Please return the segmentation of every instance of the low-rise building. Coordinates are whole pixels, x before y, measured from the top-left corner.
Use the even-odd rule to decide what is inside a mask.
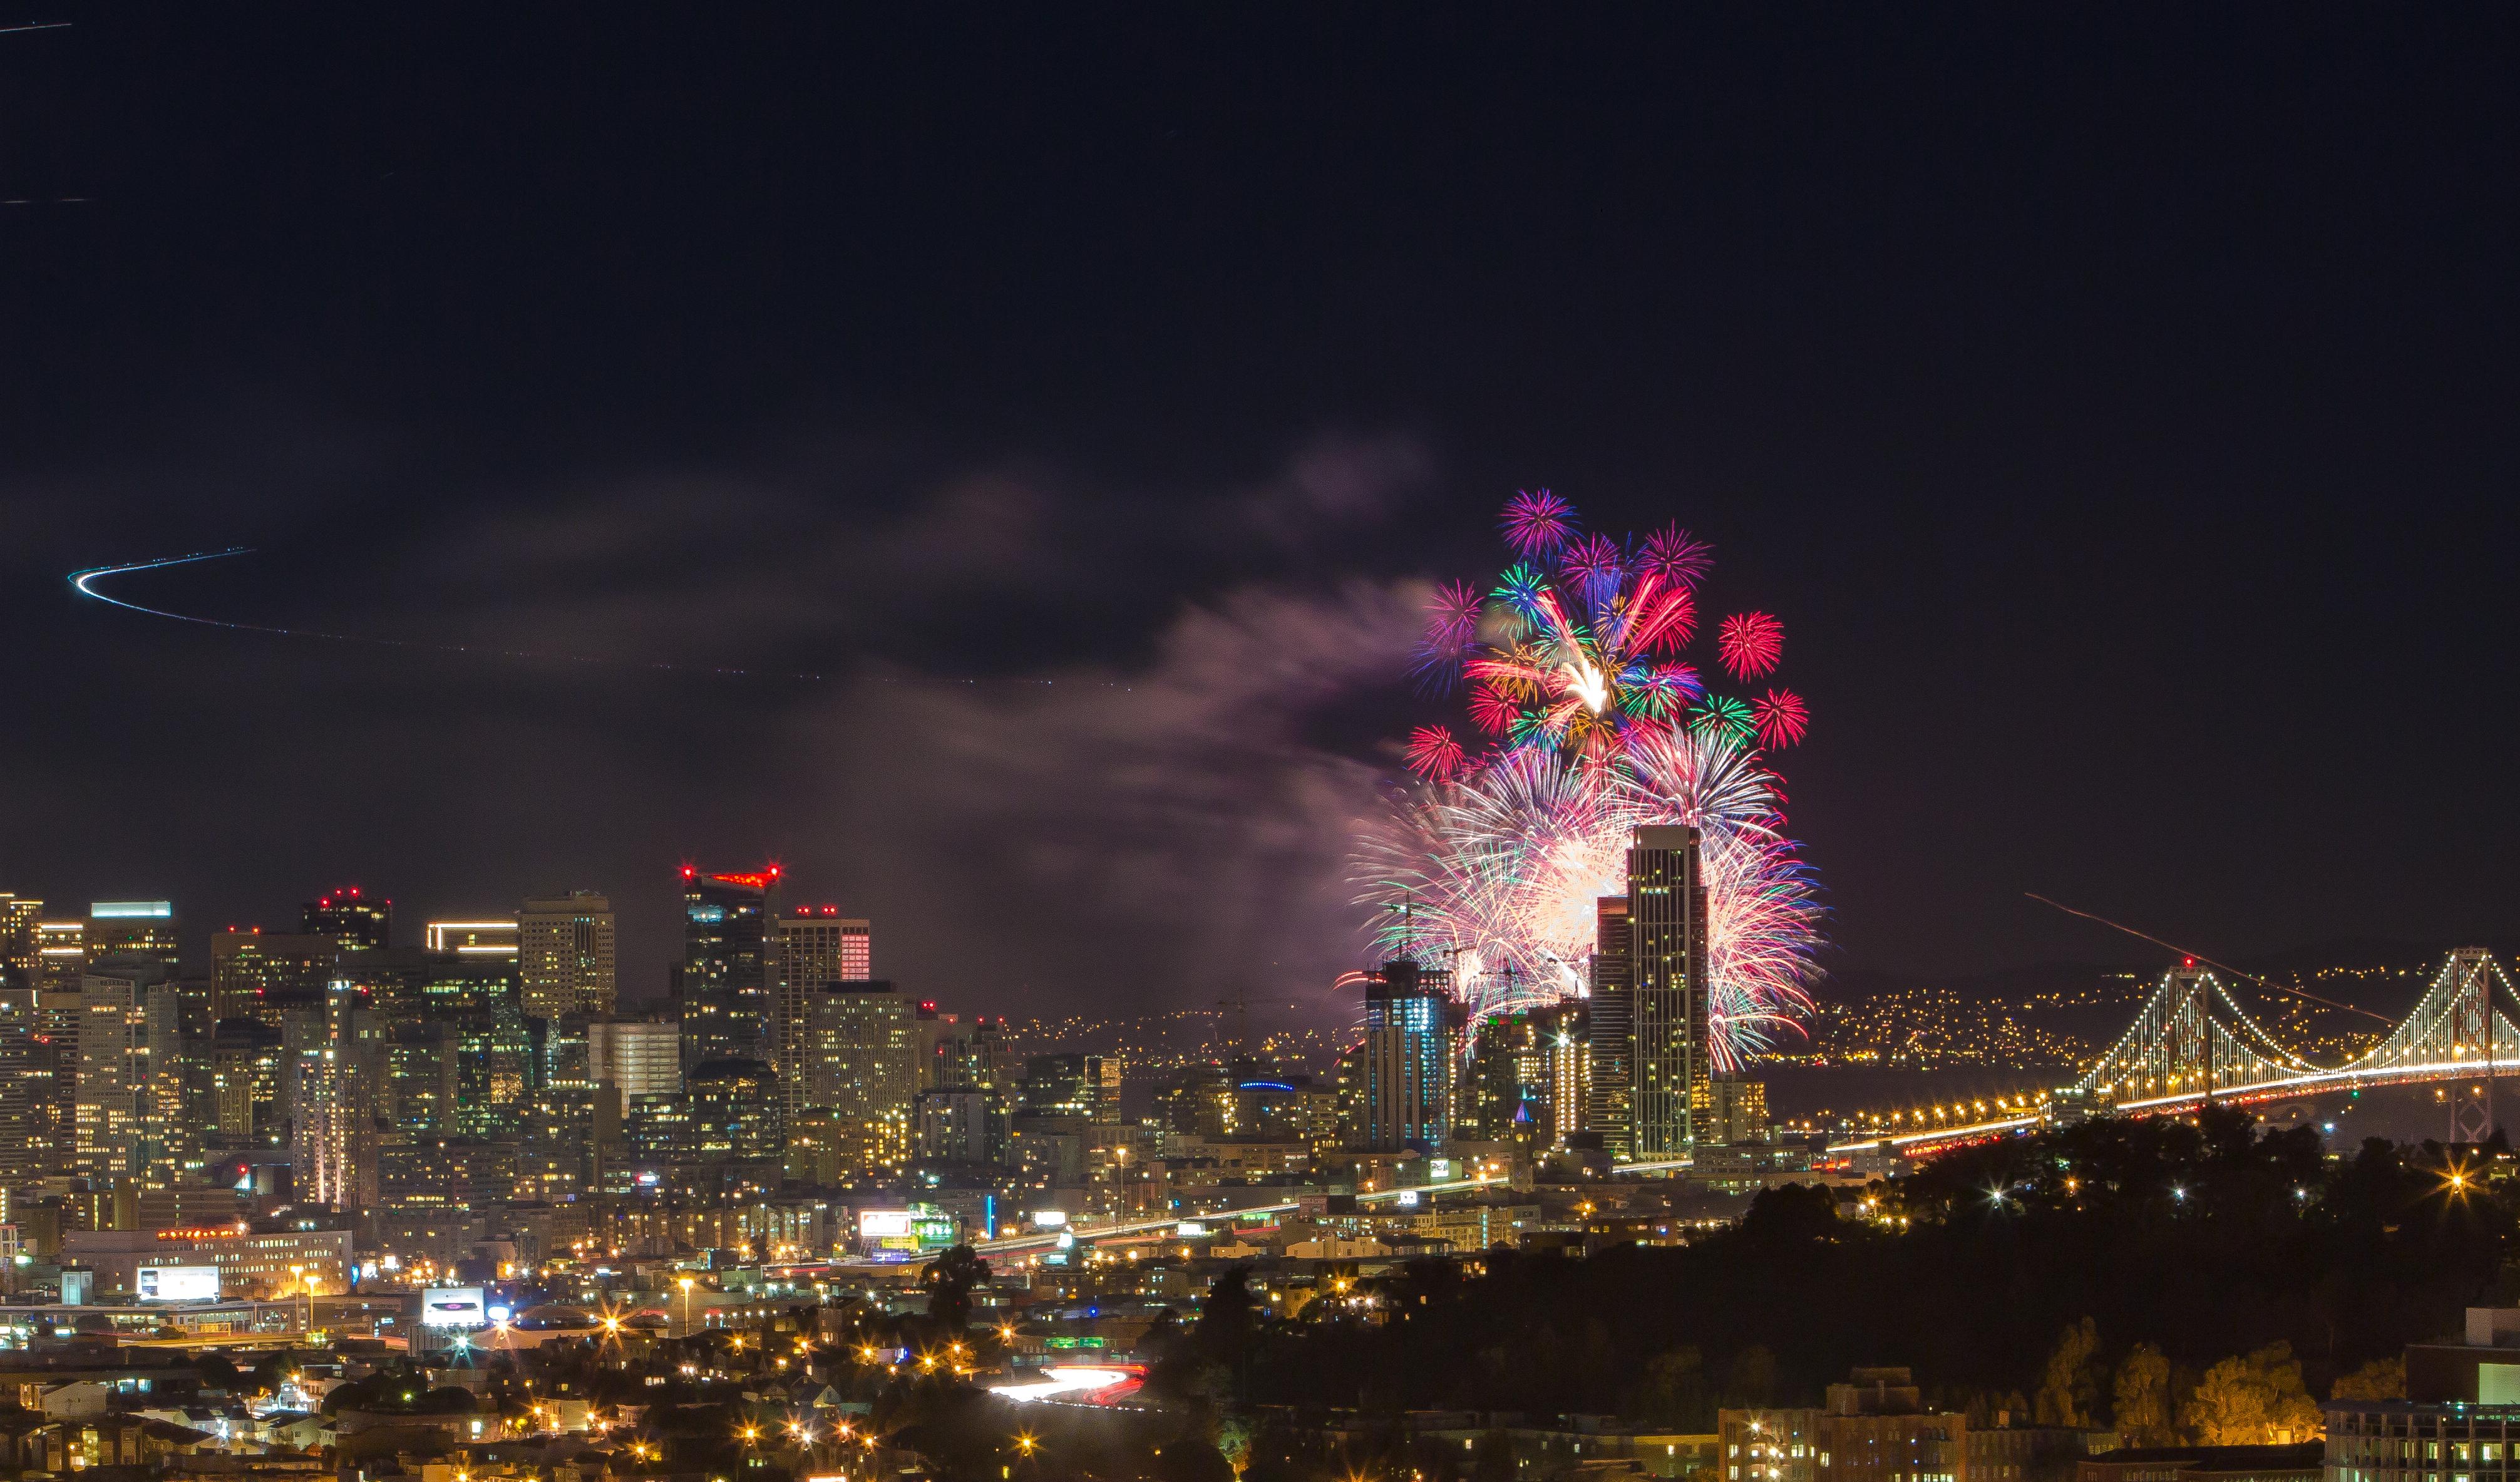
[[[1828,1386],[1825,1407],[1720,1411],[1720,1482],[1963,1482],[1968,1425],[1963,1414],[1926,1412],[1908,1369],[1869,1368],[1854,1370],[1847,1383]]]
[[[2406,1393],[2403,1399],[2330,1400],[2323,1409],[2326,1436],[2323,1482],[2499,1482],[2520,1460],[2520,1309],[2468,1308],[2461,1341],[2413,1344],[2405,1349]]]

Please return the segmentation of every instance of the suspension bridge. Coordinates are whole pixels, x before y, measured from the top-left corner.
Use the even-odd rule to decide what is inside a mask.
[[[2418,1003],[2376,1047],[2343,1064],[2322,1065],[2289,1049],[2246,1012],[2218,973],[2189,961],[2167,970],[2130,1027],[2074,1084],[1997,1116],[1866,1136],[1829,1146],[1833,1154],[1888,1149],[1910,1153],[2054,1125],[2092,1114],[2151,1115],[2190,1112],[2210,1102],[2246,1103],[2319,1092],[2425,1082],[2474,1081],[2475,1094],[2452,1102],[2453,1141],[2482,1141],[2492,1133],[2494,1077],[2520,1073],[2520,1029],[2501,1010],[2515,992],[2499,964],[2483,947],[2453,949]]]

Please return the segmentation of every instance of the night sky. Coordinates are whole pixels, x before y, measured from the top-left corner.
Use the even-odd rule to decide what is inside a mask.
[[[2368,936],[2439,947],[2509,935],[2520,827],[2511,782],[2520,13],[2483,8],[1429,8],[895,9],[893,20],[605,8],[66,8],[12,14],[70,27],[0,34],[0,887],[59,900],[170,896],[192,926],[292,923],[296,903],[337,882],[393,896],[411,923],[579,886],[622,910],[625,998],[659,996],[677,939],[676,869],[782,862],[801,895],[876,919],[878,970],[953,1007],[1041,1013],[1203,1005],[1237,992],[1336,1017],[1327,982],[1367,953],[1340,861],[1409,725],[1448,714],[1403,675],[1427,581],[1493,576],[1499,505],[1547,484],[1613,533],[1680,520],[1717,547],[1709,605],[1777,612],[1813,736],[1785,759],[1793,826],[1827,886],[1834,968],[1957,973],[2125,954],[2125,942],[2023,899],[2034,889],[2234,956]],[[254,555],[116,582],[128,600],[245,622],[617,659],[511,658],[191,627],[76,599],[68,571],[232,545]],[[827,675],[723,677],[653,662]]]

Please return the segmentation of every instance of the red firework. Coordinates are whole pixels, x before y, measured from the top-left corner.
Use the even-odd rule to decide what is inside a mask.
[[[1763,744],[1773,749],[1800,742],[1808,727],[1808,712],[1805,703],[1791,691],[1772,690],[1752,704],[1758,736]]]
[[[1521,704],[1512,696],[1490,685],[1481,685],[1471,692],[1468,706],[1473,722],[1489,735],[1501,737],[1508,733],[1521,714]]]
[[[1506,506],[1502,522],[1508,544],[1522,556],[1557,552],[1573,534],[1575,514],[1570,504],[1547,489],[1518,492]]]
[[[1406,749],[1407,763],[1422,777],[1434,782],[1449,779],[1462,769],[1467,759],[1463,748],[1447,728],[1440,726],[1421,726],[1413,732]]]
[[[1755,611],[1731,615],[1718,627],[1718,652],[1727,669],[1738,680],[1767,675],[1776,669],[1780,658],[1783,636],[1780,622],[1770,614]]]

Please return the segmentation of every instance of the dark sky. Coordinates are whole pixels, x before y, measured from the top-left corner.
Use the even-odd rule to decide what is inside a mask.
[[[285,922],[316,888],[354,879],[421,919],[582,885],[623,909],[626,990],[654,994],[675,942],[674,869],[781,860],[805,894],[877,919],[878,968],[956,1006],[1023,1012],[1317,997],[1363,950],[1339,860],[1399,735],[1431,712],[1400,673],[1425,580],[1493,575],[1495,511],[1515,488],[1549,484],[1613,532],[1681,520],[1717,545],[1711,603],[1779,613],[1813,739],[1787,759],[1793,824],[1828,887],[1835,966],[1959,973],[2120,946],[2021,897],[2034,888],[2228,954],[2371,935],[2432,944],[2508,934],[2520,820],[2511,786],[2517,14],[2502,8],[1187,8],[816,7],[823,20],[686,8],[38,8],[72,26],[1,36],[0,506],[0,886],[65,900],[168,894],[193,923]],[[486,657],[191,627],[74,599],[66,571],[236,543],[254,556],[121,581],[129,599],[241,621],[608,656],[623,665]],[[651,670],[642,660],[817,671],[822,682]]]

